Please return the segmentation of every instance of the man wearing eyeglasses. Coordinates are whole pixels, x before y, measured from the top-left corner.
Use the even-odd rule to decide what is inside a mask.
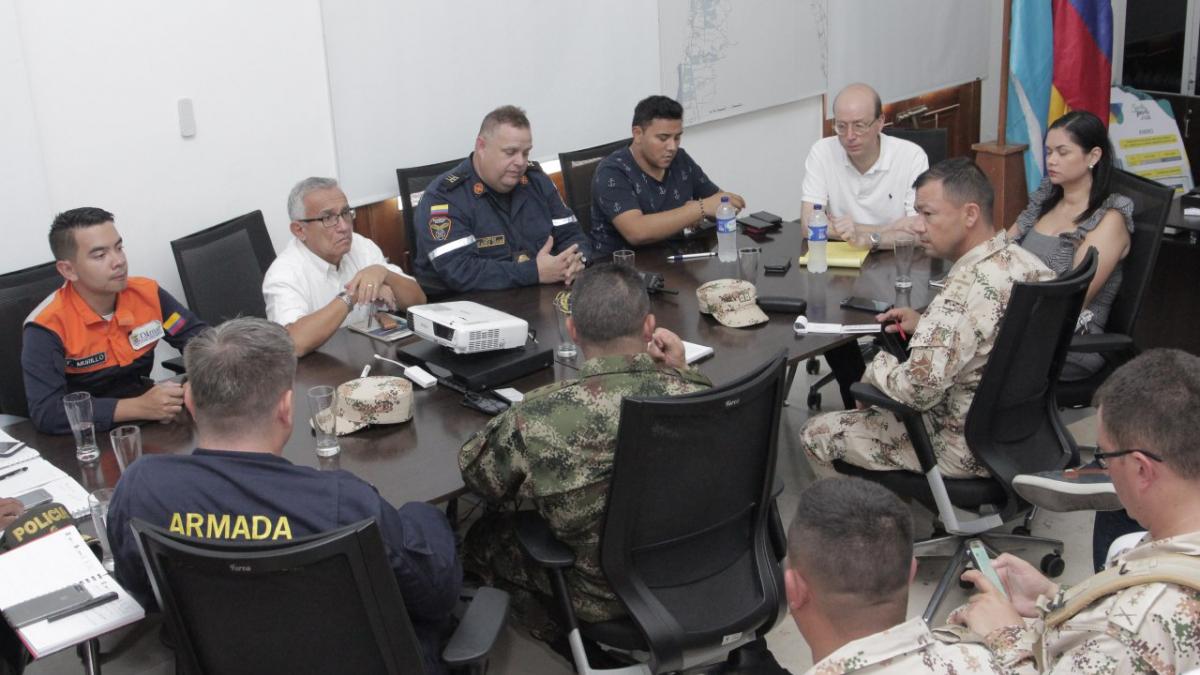
[[[882,134],[884,119],[881,100],[872,88],[864,84],[850,84],[833,99],[835,137],[821,139],[812,146],[805,163],[805,174],[802,186],[802,223],[805,233],[816,203],[821,205],[829,220],[829,235],[863,248],[890,247],[896,231],[909,231],[916,218],[914,180],[930,167],[925,152],[914,143]],[[851,344],[826,352],[826,359],[835,374],[846,408],[854,407],[849,387],[861,378],[866,367],[857,346]]]
[[[1028,563],[1007,553],[997,557],[994,567],[1009,596],[1006,597],[974,569],[962,575],[979,590],[967,605],[950,614],[950,621],[962,624],[984,640],[1008,673],[1032,673],[1185,673],[1200,668],[1200,449],[1195,440],[1195,412],[1200,406],[1200,357],[1177,350],[1150,350],[1117,369],[1096,392],[1097,462],[1108,470],[1120,502],[1148,532],[1137,546],[1110,559],[1108,569],[1066,590],[1048,579]]]
[[[389,263],[376,243],[353,232],[354,211],[335,179],[311,177],[299,182],[292,190],[287,201],[293,238],[279,254],[264,276],[263,291],[268,319],[284,326],[294,341],[297,355],[303,356],[322,345],[337,329],[345,325],[367,322],[373,312],[379,309],[398,310],[425,302],[425,295],[415,281],[397,266]]]

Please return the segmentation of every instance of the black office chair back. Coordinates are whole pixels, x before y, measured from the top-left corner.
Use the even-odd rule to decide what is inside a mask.
[[[261,212],[257,210],[171,242],[173,251],[188,307],[198,316],[212,326],[238,316],[267,317],[261,285],[266,272],[275,257],[275,252]]]
[[[461,158],[414,167],[396,169],[399,191],[399,198],[405,230],[405,254],[403,264],[404,269],[411,274],[413,270],[412,261],[416,253],[415,206],[419,203],[420,197],[431,182],[440,175],[456,167],[465,158]]]
[[[1011,480],[1018,474],[1060,469],[1077,459],[1077,448],[1059,418],[1054,390],[1065,361],[1074,329],[1088,286],[1096,273],[1097,253],[1092,247],[1080,265],[1057,279],[1044,282],[1015,284],[995,342],[966,419],[964,436],[973,453],[1004,486],[1008,495],[1006,510],[1014,514],[1022,504],[1011,491]]]
[[[781,572],[769,540],[767,518],[771,504],[780,413],[785,394],[785,354],[781,351],[764,366],[726,386],[672,398],[626,398],[622,404],[616,452],[601,546],[602,570],[650,645],[655,672],[681,669],[685,652],[722,645],[726,636],[769,629],[781,610],[784,597]]]
[[[884,131],[887,135],[915,143],[925,151],[930,167],[948,158],[949,151],[948,132],[946,128],[928,128],[920,129],[891,126],[887,126]]]
[[[25,319],[43,300],[64,283],[53,261],[20,270],[0,275],[0,414],[28,417],[28,409],[23,382],[23,372],[20,360]]]
[[[1110,181],[1110,191],[1128,196],[1134,202],[1133,219],[1135,229],[1131,236],[1130,250],[1123,262],[1122,281],[1105,327],[1106,332],[1132,336],[1142,299],[1149,284],[1161,245],[1163,231],[1174,194],[1173,188],[1119,169],[1114,169]]]
[[[603,144],[584,149],[558,154],[567,204],[577,218],[583,232],[588,233],[591,228],[592,180],[598,164],[603,159],[614,152],[631,144],[631,138]]]
[[[325,534],[289,541],[231,542],[188,539],[135,518],[132,524],[157,598],[176,641],[176,656],[186,672],[234,674],[285,673],[424,673],[421,653],[374,520],[366,520]]]

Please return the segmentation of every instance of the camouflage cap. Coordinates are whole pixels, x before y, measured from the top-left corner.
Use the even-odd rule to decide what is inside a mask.
[[[348,381],[338,386],[338,416],[336,422],[336,431],[339,436],[354,432],[370,425],[397,424],[411,420],[413,392],[412,384],[407,379],[391,376],[372,376]]]
[[[696,290],[700,313],[711,314],[722,324],[731,327],[746,327],[768,322],[768,317],[756,304],[756,290],[754,285],[747,281],[731,279],[722,279],[704,283]]]

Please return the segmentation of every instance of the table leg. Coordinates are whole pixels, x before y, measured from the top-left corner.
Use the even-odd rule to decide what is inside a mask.
[[[101,668],[99,650],[99,642],[97,638],[93,638],[82,644],[79,649],[80,657],[83,663],[84,671],[87,675],[101,675]]]

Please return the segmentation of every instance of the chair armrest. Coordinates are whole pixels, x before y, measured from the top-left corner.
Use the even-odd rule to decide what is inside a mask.
[[[477,590],[462,619],[452,635],[442,653],[442,659],[451,667],[458,667],[478,662],[486,658],[492,649],[505,623],[509,602],[509,595],[503,591],[490,587],[482,587]]]
[[[541,566],[556,569],[570,568],[575,563],[575,554],[571,549],[556,538],[546,521],[536,511],[522,511],[517,513],[516,532],[517,538],[522,550]]]
[[[187,372],[184,364],[184,360],[181,356],[162,361],[161,366],[177,374],[182,374]]]
[[[859,382],[851,385],[851,392],[856,401],[877,406],[896,413],[902,416],[920,416],[920,412],[887,396],[875,386]]]
[[[1074,335],[1069,346],[1070,352],[1083,353],[1101,353],[1134,350],[1134,344],[1131,337],[1123,334],[1100,334]]]

